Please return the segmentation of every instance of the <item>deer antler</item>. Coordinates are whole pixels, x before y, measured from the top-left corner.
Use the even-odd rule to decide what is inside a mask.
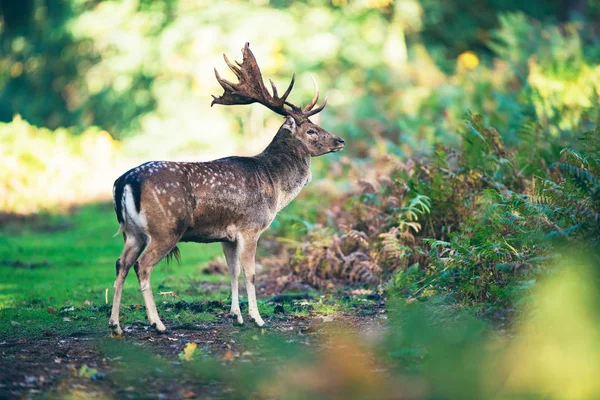
[[[313,110],[318,100],[319,94],[318,86],[316,82],[312,77],[315,88],[315,95],[309,104],[303,109],[287,101],[289,95],[295,82],[295,73],[292,77],[292,79],[287,89],[281,97],[278,96],[278,91],[272,80],[269,80],[271,85],[273,94],[271,95],[264,84],[261,72],[256,60],[247,42],[242,50],[243,60],[241,64],[236,61],[236,65],[230,62],[225,54],[223,55],[226,63],[238,79],[239,83],[233,83],[221,78],[215,67],[216,79],[224,89],[224,93],[220,97],[212,96],[213,100],[211,104],[232,105],[251,104],[257,102],[265,106],[277,114],[284,116],[292,116],[298,124],[305,122],[311,116],[321,111],[327,103],[327,98],[322,105]],[[290,107],[289,109],[284,106]]]

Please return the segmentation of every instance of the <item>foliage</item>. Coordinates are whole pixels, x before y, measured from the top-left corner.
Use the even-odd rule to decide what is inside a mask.
[[[74,135],[67,129],[52,130],[31,126],[17,115],[11,123],[0,123],[0,157],[2,164],[0,171],[0,211],[24,214],[42,210],[49,211],[54,209],[59,205],[93,200],[99,196],[103,196],[106,189],[111,187],[112,182],[123,164],[123,157],[119,144],[106,132],[95,128],[91,128],[79,135]]]
[[[597,64],[598,59],[592,50],[595,46],[586,46],[586,41],[597,42],[584,25],[573,23],[557,26],[530,20],[522,14],[506,14],[500,16],[501,27],[495,32],[490,46],[499,57],[511,63],[518,78],[529,82],[531,93],[531,100],[537,119],[545,125],[554,135],[569,134],[583,122],[593,120],[596,116],[595,107],[598,103],[598,93],[600,93],[600,69]]]
[[[432,156],[404,162],[388,155],[382,156],[388,163],[377,171],[378,188],[364,181],[356,188],[359,192],[346,198],[337,212],[330,211],[331,218],[308,233],[302,246],[291,259],[291,273],[317,287],[329,287],[335,281],[379,283],[394,274],[389,290],[402,292],[405,296],[426,297],[451,294],[458,301],[490,308],[507,307],[528,293],[540,272],[546,272],[554,263],[554,255],[565,247],[599,251],[598,234],[598,162],[599,130],[591,131],[580,137],[578,149],[564,148],[553,160],[544,147],[536,147],[536,140],[523,140],[518,148],[508,148],[495,128],[486,127],[481,115],[469,114],[462,135],[461,147],[457,150],[440,144]],[[538,134],[527,125],[523,129],[522,136]]]

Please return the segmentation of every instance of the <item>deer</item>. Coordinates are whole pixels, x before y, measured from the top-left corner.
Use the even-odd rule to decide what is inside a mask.
[[[167,330],[158,314],[151,288],[151,274],[155,266],[164,258],[180,258],[178,242],[221,243],[231,279],[231,306],[229,316],[237,324],[244,324],[239,303],[238,280],[243,269],[246,285],[249,318],[259,328],[265,324],[258,310],[255,287],[255,257],[259,237],[269,227],[279,211],[289,204],[311,180],[311,158],[338,151],[344,147],[345,141],[311,121],[310,117],[322,111],[327,103],[327,98],[316,108],[319,98],[319,88],[313,77],[314,97],[304,108],[295,105],[287,100],[295,83],[295,73],[286,91],[280,97],[274,82],[270,80],[272,94],[266,87],[258,64],[247,42],[242,50],[243,62],[234,64],[223,54],[225,62],[237,78],[237,84],[223,79],[214,68],[216,79],[225,92],[220,96],[214,96],[211,105],[244,105],[259,103],[285,119],[270,143],[261,153],[252,157],[232,156],[205,162],[150,161],[131,169],[116,180],[113,187],[113,204],[124,242],[123,250],[116,262],[116,275],[109,327],[113,335],[121,336],[123,332],[118,321],[123,285],[131,266],[135,270],[144,301],[149,324],[160,334]]]

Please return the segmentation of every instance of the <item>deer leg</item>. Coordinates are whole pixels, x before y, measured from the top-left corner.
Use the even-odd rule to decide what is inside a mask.
[[[258,327],[263,326],[264,322],[259,313],[256,299],[255,288],[255,257],[258,237],[256,236],[244,239],[241,255],[241,261],[244,272],[246,284],[248,299],[249,314],[251,318]]]
[[[131,267],[134,263],[140,252],[142,245],[137,239],[133,238],[131,239],[126,239],[123,251],[116,263],[116,278],[114,284],[114,294],[111,314],[109,322],[109,326],[113,335],[121,336],[122,332],[119,322],[119,317],[120,307],[123,285],[126,278]]]
[[[171,251],[176,244],[171,242],[167,243],[162,242],[149,238],[149,243],[145,250],[138,260],[134,267],[137,275],[141,290],[145,303],[147,315],[150,325],[154,327],[160,333],[165,332],[166,328],[160,319],[157,311],[152,292],[150,277],[154,266]]]
[[[239,295],[238,284],[240,273],[240,247],[238,242],[223,242],[222,245],[225,257],[228,265],[231,281],[231,304],[230,317],[236,320],[236,324],[243,324],[243,320],[240,309],[239,302]]]

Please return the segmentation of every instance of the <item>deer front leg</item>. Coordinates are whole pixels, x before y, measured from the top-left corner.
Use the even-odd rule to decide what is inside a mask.
[[[264,325],[264,322],[259,313],[256,299],[255,288],[255,258],[258,236],[255,236],[244,238],[243,247],[241,254],[241,260],[246,282],[246,286],[247,290],[249,311],[250,318],[254,321],[256,325],[260,327]]]
[[[240,309],[239,302],[239,295],[238,284],[240,273],[240,247],[239,242],[223,242],[222,246],[224,253],[227,262],[231,280],[231,302],[230,317],[236,320],[236,324],[243,324],[243,320]]]

